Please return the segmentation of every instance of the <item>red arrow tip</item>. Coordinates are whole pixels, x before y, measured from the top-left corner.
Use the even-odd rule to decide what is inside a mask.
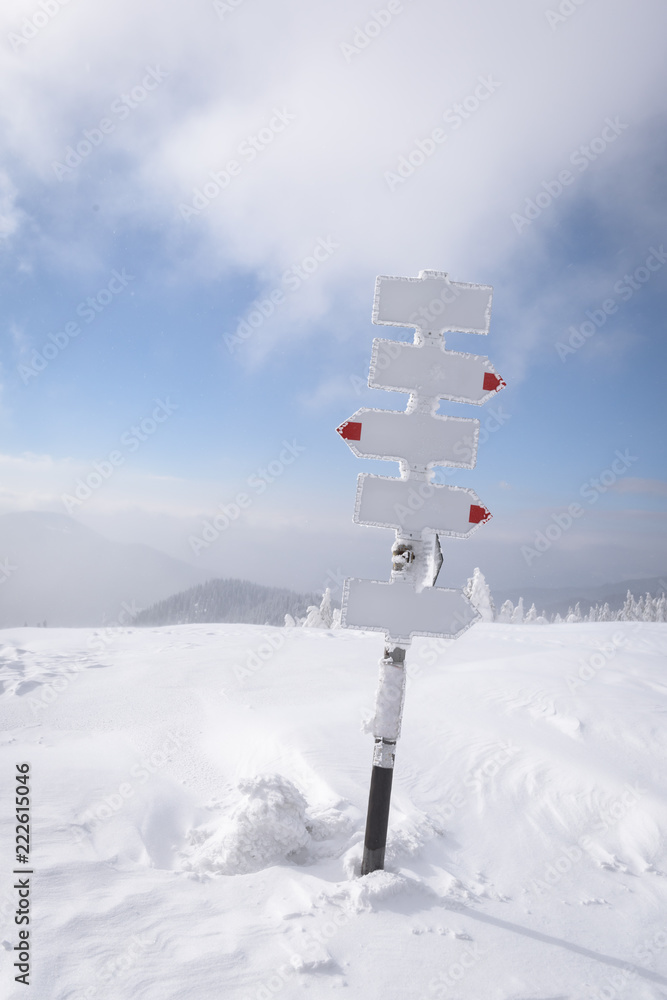
[[[506,382],[498,375],[490,372],[485,372],[483,379],[483,390],[492,390],[497,391],[501,388],[506,386]]]
[[[472,504],[470,507],[469,522],[474,524],[481,523],[486,523],[492,516],[489,510],[480,505]]]
[[[337,431],[344,440],[359,441],[361,438],[361,432],[362,426],[361,422],[347,421],[337,428]]]

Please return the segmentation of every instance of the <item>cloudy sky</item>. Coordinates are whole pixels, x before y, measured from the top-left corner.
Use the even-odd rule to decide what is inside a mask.
[[[346,0],[334,4],[256,0],[123,0],[103,5],[81,0],[5,0],[0,25],[3,140],[0,173],[0,249],[2,268],[0,511],[60,511],[118,540],[145,542],[217,574],[316,589],[344,575],[388,575],[391,532],[352,525],[356,475],[363,470],[397,474],[396,465],[357,460],[334,430],[361,405],[401,409],[406,398],[365,387],[373,336],[410,339],[411,331],[372,326],[371,312],[376,274],[416,276],[422,268],[446,271],[454,280],[495,286],[490,336],[447,334],[447,347],[488,355],[509,386],[483,408],[443,403],[440,412],[481,418],[482,433],[476,470],[438,473],[439,481],[473,487],[495,517],[469,540],[447,542],[441,584],[458,585],[478,564],[495,587],[594,583],[661,574],[667,570],[665,424],[667,353],[664,332],[667,244],[665,201],[665,6],[657,0],[511,0],[507,4],[394,0],[381,6]],[[230,524],[197,552],[191,540],[222,509]],[[97,472],[88,496],[76,485]],[[234,503],[240,492],[250,498],[243,511]]]

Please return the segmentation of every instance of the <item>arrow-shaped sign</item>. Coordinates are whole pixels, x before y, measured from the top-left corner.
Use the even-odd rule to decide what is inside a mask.
[[[377,276],[373,312],[373,323],[380,324],[415,327],[433,333],[453,331],[488,334],[492,299],[492,288],[487,286],[449,281],[446,272],[423,270],[417,278],[385,276]]]
[[[434,415],[421,411],[405,412],[362,408],[336,429],[357,457],[403,461],[413,468],[425,468],[435,465],[445,465],[471,469],[475,466],[480,422],[474,419]]]
[[[369,380],[369,387],[415,393],[423,397],[442,398],[462,402],[481,404],[506,385],[486,357],[445,350],[441,342],[427,340],[417,345],[376,338],[373,343]]]
[[[461,591],[432,587],[427,587],[417,593],[409,582],[395,581],[388,583],[350,578],[345,585],[343,596],[341,624],[347,628],[386,632],[392,642],[409,642],[413,636],[457,636],[479,619],[479,615]]]
[[[492,514],[482,505],[475,491],[466,488],[433,484],[423,481],[400,479],[377,476],[363,473],[359,476],[354,519],[356,523],[372,526],[395,528],[399,531],[420,532],[426,529],[451,537],[467,537],[481,524],[489,520]]]

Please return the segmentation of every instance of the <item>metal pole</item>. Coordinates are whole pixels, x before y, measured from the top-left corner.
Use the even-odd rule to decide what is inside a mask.
[[[375,726],[385,730],[386,735],[379,735],[376,730],[361,875],[365,875],[384,868],[384,864],[396,743],[400,730],[405,677],[404,673],[405,649],[397,647],[385,650],[385,657],[380,666],[400,671],[400,676],[395,683],[386,684],[385,674],[381,670]]]

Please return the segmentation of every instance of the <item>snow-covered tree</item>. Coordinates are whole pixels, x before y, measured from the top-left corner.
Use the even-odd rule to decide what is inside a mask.
[[[628,621],[638,620],[636,619],[637,612],[637,604],[629,589],[627,593],[625,602],[619,616],[619,620]]]
[[[524,610],[523,599],[521,596],[516,606],[513,611],[511,621],[514,624],[521,624],[524,619]]]
[[[487,583],[479,568],[475,568],[473,575],[467,582],[463,592],[482,616],[482,620],[486,622],[491,622],[495,620],[495,606]]]
[[[331,596],[330,589],[326,588],[319,607],[313,605],[308,608],[308,612],[302,627],[310,627],[328,629],[332,628],[333,620],[333,610],[331,604]]]
[[[511,623],[514,607],[511,600],[506,600],[501,607],[497,620],[503,623]]]
[[[538,615],[534,602],[531,606],[524,619],[524,623],[534,623],[537,619]]]

